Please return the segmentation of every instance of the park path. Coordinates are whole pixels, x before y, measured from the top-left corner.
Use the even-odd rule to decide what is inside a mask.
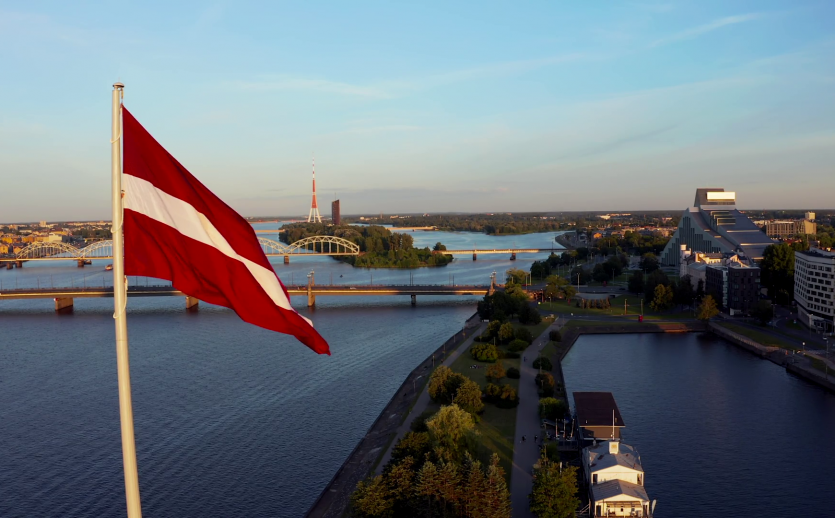
[[[548,341],[548,335],[551,330],[560,329],[565,320],[556,319],[540,336],[536,337],[530,346],[522,353],[523,359],[521,364],[518,396],[521,402],[517,408],[516,428],[511,479],[511,494],[512,516],[516,518],[534,518],[534,514],[530,512],[528,496],[532,490],[533,483],[531,471],[539,456],[539,447],[534,440],[534,436],[538,435],[541,443],[543,431],[538,413],[539,394],[534,380],[539,371],[533,368],[532,364],[541,349]],[[526,442],[522,442],[523,435],[527,437]]]
[[[381,474],[385,465],[389,462],[394,447],[397,443],[406,433],[410,431],[410,425],[415,418],[425,411],[431,400],[428,393],[428,383],[426,383],[417,401],[406,418],[397,430],[397,433],[378,465],[375,471],[375,475]],[[474,337],[478,336],[486,330],[487,324],[482,323],[478,327],[469,331],[471,334],[458,348],[450,353],[447,358],[440,364],[449,367],[463,353],[469,349],[473,342]],[[424,376],[432,376],[430,372]]]

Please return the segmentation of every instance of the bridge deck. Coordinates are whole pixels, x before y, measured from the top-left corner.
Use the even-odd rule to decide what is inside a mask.
[[[436,285],[313,285],[312,294],[319,296],[367,296],[390,295],[456,295],[460,296],[471,295],[483,295],[489,290],[490,286],[468,285],[464,286]],[[9,299],[72,298],[90,298],[113,297],[113,287],[91,288],[52,288],[30,289],[13,289],[0,292],[0,300]],[[128,286],[128,296],[135,297],[174,296],[186,296],[186,294],[169,286]],[[306,285],[287,286],[288,293],[292,296],[307,295],[308,289]]]

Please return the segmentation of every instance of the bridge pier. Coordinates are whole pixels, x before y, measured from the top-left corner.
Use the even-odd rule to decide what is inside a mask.
[[[23,266],[23,261],[15,261],[15,264],[17,268],[22,268]]]
[[[477,255],[474,251],[473,253],[472,260],[475,261],[477,260]]]
[[[413,307],[416,306],[416,294],[411,294],[411,304]]]
[[[84,259],[79,259],[77,262],[77,266],[80,268],[82,268],[85,266],[85,262]]]
[[[308,302],[308,307],[315,307],[315,295],[312,289],[315,283],[312,271],[308,276],[307,292]]]
[[[7,262],[5,267],[6,267],[7,270],[10,270],[14,268],[14,263],[12,262]]]
[[[514,252],[512,252],[510,258],[511,261],[516,260],[516,253]]]
[[[196,298],[191,296],[187,296],[185,297],[186,301],[186,307],[187,311],[197,311],[199,308],[199,299]]]
[[[55,305],[55,312],[63,312],[72,311],[73,305],[73,298],[69,297],[54,297]]]
[[[284,264],[286,265],[290,264],[290,259],[289,255],[285,255],[284,258]]]

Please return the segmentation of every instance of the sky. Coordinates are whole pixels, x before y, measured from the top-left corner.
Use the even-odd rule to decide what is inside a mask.
[[[333,197],[341,198],[342,214],[682,209],[690,205],[697,187],[723,187],[736,192],[739,208],[834,208],[835,192],[835,2],[798,0],[561,2],[153,2],[0,2],[0,222],[110,218],[110,93],[115,80],[125,83],[125,105],[164,147],[208,187],[243,215],[308,215],[311,159],[315,155],[320,205],[327,216]]]

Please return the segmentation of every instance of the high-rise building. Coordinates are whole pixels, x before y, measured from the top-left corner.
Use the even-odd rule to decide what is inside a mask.
[[[799,320],[806,326],[828,332],[835,330],[835,252],[813,248],[807,251],[795,251],[795,276],[794,297],[797,304]]]
[[[725,265],[719,264],[708,264],[705,269],[705,292],[713,297],[722,310],[729,312],[731,315],[748,314],[754,309],[758,301],[758,295],[760,284],[760,267],[749,266],[738,262],[729,262]]]
[[[765,222],[765,232],[768,237],[773,238],[789,238],[799,234],[804,235],[815,235],[817,231],[815,222],[811,221],[808,217],[811,214],[814,220],[814,213],[807,213],[807,217],[803,220],[769,221]]]
[[[694,252],[711,253],[730,253],[735,254],[745,261],[758,261],[762,259],[765,248],[774,243],[747,216],[735,208],[735,192],[727,192],[720,188],[698,188],[696,194],[694,206],[685,209],[677,230],[662,253],[660,263],[671,266],[679,266],[681,245],[685,245]]]
[[[341,225],[340,200],[336,200],[332,202],[332,219],[333,225]]]

